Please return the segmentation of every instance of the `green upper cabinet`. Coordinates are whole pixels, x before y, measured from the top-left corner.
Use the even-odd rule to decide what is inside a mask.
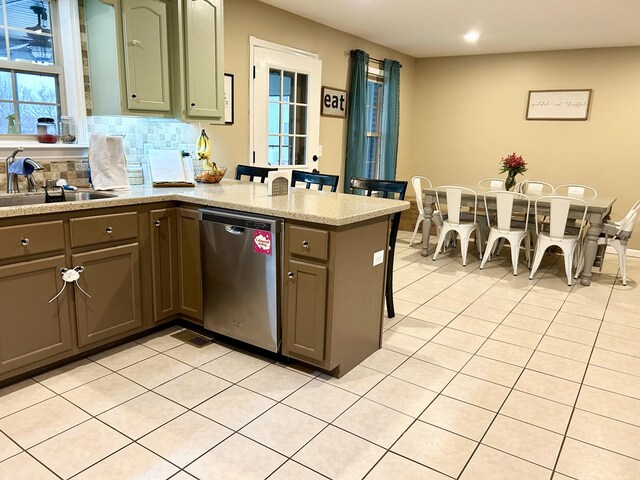
[[[183,110],[185,117],[197,119],[206,118],[224,121],[224,114],[223,29],[223,9],[222,0],[185,0],[184,36],[185,82],[185,109]]]
[[[172,117],[187,121],[207,121],[211,123],[224,123],[223,0],[85,0],[93,115],[117,115],[122,114]]]
[[[161,0],[122,0],[123,41],[124,45],[124,67],[126,82],[127,106],[129,110],[169,111],[171,109],[169,75],[168,31],[167,5]]]

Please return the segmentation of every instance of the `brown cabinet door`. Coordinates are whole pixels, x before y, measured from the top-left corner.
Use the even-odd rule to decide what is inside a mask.
[[[175,208],[153,210],[150,212],[152,257],[152,274],[154,306],[154,322],[158,322],[179,313],[178,298],[178,268],[177,213]]]
[[[179,285],[179,306],[180,312],[202,323],[202,279],[198,211],[181,207],[178,211],[178,244],[179,274],[180,278]]]
[[[75,286],[75,298],[78,333],[78,342],[81,347],[139,328],[141,324],[141,314],[139,250],[138,243],[131,244],[72,255],[73,266],[83,266],[84,270],[79,277],[78,284],[88,295],[83,293]]]
[[[0,307],[3,311],[0,315],[0,373],[16,369],[67,351],[72,348],[70,317],[68,302],[68,292],[64,292],[54,302],[48,303],[60,290],[64,284],[59,270],[65,266],[63,255],[50,258],[0,267]]]
[[[311,359],[321,363],[324,359],[325,349],[327,267],[294,260],[287,261],[285,284],[285,305],[286,311],[283,324],[283,353],[292,357],[307,361]]]

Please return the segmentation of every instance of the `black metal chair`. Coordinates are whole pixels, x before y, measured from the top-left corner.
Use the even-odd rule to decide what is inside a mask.
[[[379,180],[364,178],[352,177],[350,183],[350,188],[352,193],[356,190],[365,191],[367,196],[371,196],[373,192],[377,192],[377,195],[383,198],[395,198],[394,195],[398,195],[397,199],[404,200],[408,182],[404,181]],[[385,295],[387,307],[388,318],[393,318],[395,314],[393,299],[393,276],[394,254],[401,213],[400,211],[392,214],[390,231],[389,236],[389,247],[386,276]]]
[[[272,168],[260,167],[244,165],[237,165],[235,179],[240,181],[242,176],[249,176],[249,180],[253,182],[255,177],[260,178],[260,183],[264,183],[269,173],[267,172],[279,170],[276,168]]]
[[[339,175],[333,175],[309,172],[305,171],[293,170],[291,178],[291,187],[295,187],[297,182],[304,182],[306,185],[306,189],[309,189],[312,184],[319,186],[319,190],[322,190],[325,185],[331,188],[330,192],[336,192],[339,181]]]

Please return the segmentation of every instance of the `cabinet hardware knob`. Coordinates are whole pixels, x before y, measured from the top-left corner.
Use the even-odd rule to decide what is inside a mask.
[[[21,245],[25,247],[29,245],[30,241],[28,238],[23,238],[20,243],[21,243]]]
[[[106,228],[105,231],[107,234],[111,234],[113,232],[113,228],[109,226],[109,227]]]
[[[191,108],[193,108],[197,105],[194,103],[192,103],[190,104]]]
[[[135,94],[131,94],[131,98],[134,99],[138,98],[137,97],[137,95]]]
[[[160,220],[156,220],[154,223],[155,228],[156,227],[160,227],[161,223]]]
[[[287,275],[290,280],[294,280],[295,278],[295,274],[292,272],[288,272],[288,274]]]
[[[310,246],[309,242],[305,240],[306,241],[302,241],[302,246],[305,250],[309,250]]]

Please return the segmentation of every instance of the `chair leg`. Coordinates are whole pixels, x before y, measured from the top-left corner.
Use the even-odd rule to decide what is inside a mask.
[[[534,258],[532,266],[529,277],[530,280],[532,280],[536,272],[540,265],[542,258],[544,254],[544,251],[541,251],[541,248],[539,248],[539,244],[537,244],[534,252]]]
[[[510,247],[511,249],[511,257],[513,269],[513,272],[514,276],[517,276],[517,271],[519,259],[519,254],[520,244],[516,245],[515,243],[511,243]]]
[[[490,259],[492,250],[496,243],[496,241],[501,240],[493,235],[493,229],[489,234],[485,250],[485,254],[483,257],[479,268],[482,270],[486,262]]]
[[[440,234],[438,237],[438,241],[435,252],[434,253],[433,258],[434,262],[436,260],[438,255],[442,248],[446,238],[447,238],[449,233],[452,230],[448,230],[443,227],[444,228],[441,228]]]
[[[627,286],[626,275],[626,246],[618,250],[618,255],[620,271],[623,286]]]
[[[461,251],[463,263],[463,266],[466,266],[468,247],[469,242],[470,240],[470,236],[461,236],[460,240],[461,246]]]
[[[425,218],[421,215],[423,214],[419,214],[413,233],[413,234],[409,243],[410,248],[411,247],[416,236],[419,228],[420,222]]]
[[[385,296],[387,308],[387,314],[388,318],[394,318],[395,314],[394,304],[393,297],[393,273],[394,255],[391,253],[388,258],[385,287]]]
[[[574,248],[569,252],[567,252],[563,250],[565,270],[567,277],[568,286],[572,286],[572,278],[573,274],[572,269]]]

